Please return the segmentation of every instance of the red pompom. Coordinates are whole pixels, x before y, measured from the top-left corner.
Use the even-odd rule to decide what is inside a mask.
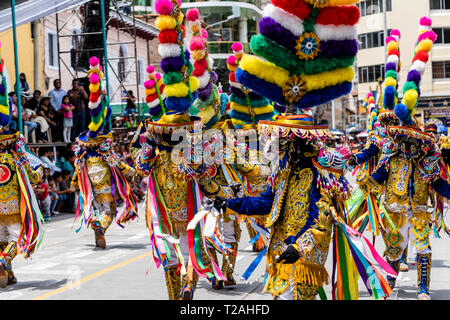
[[[426,63],[429,59],[429,55],[426,51],[422,50],[417,52],[416,53],[414,57],[413,62],[416,62],[414,61],[419,60]]]
[[[194,63],[194,67],[193,76],[196,77],[202,76],[204,74],[208,67],[208,61],[205,59],[201,59],[203,60],[196,60]]]
[[[388,56],[395,55],[399,57],[400,59],[400,53],[398,49],[393,49],[388,52]]]
[[[356,6],[346,6],[338,7],[333,6],[329,7],[326,7],[320,10],[317,17],[316,22],[317,24],[328,25],[355,25],[358,23],[360,16],[360,9]]]
[[[158,36],[158,39],[161,44],[173,43],[177,43],[178,38],[177,33],[175,30],[171,29],[167,29],[162,31],[161,31]]]
[[[198,20],[199,18],[199,10],[196,8],[192,9],[189,9],[186,14],[186,18],[190,21],[192,22]]]
[[[311,12],[311,7],[306,3],[302,0],[272,0],[273,5],[274,5],[298,17],[303,20],[306,20],[309,16]]]

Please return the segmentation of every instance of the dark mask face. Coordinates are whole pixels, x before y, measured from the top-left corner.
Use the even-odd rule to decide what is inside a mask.
[[[294,165],[298,165],[307,158],[309,158],[313,156],[315,152],[315,148],[313,144],[308,143],[306,140],[303,139],[289,143],[289,152],[290,162]]]
[[[401,152],[404,159],[411,159],[415,160],[419,159],[422,155],[422,151],[421,149],[420,142],[417,140],[405,137],[400,140],[399,144],[399,151]]]

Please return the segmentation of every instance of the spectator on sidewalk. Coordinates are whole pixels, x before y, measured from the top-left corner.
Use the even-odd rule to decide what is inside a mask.
[[[54,158],[54,152],[52,148],[43,148],[41,149],[40,150],[40,159],[47,165],[50,170],[50,175],[53,175],[55,172],[54,168],[56,167],[55,162],[53,158]]]
[[[86,112],[85,101],[88,99],[88,95],[82,85],[81,87],[77,79],[72,80],[72,89],[67,92],[69,96],[70,102],[75,108],[73,114],[73,127],[74,129],[72,133],[74,138],[79,136],[78,135],[86,130]]]
[[[57,216],[61,214],[59,212],[55,210],[56,205],[58,202],[59,198],[56,192],[56,185],[54,180],[53,177],[50,177],[50,179],[48,183],[48,191],[50,195],[51,203],[50,208],[50,212],[52,216]]]
[[[127,106],[126,104],[126,109],[124,110],[123,115],[125,117],[127,117],[132,114],[135,114],[136,110],[136,104],[135,106],[136,99],[134,95],[132,90],[128,90],[127,92],[127,96],[123,98],[122,99],[122,100],[126,100]]]
[[[57,79],[53,81],[54,87],[48,94],[50,97],[50,104],[53,108],[58,114],[62,115],[62,111],[61,109],[63,101],[63,99],[67,94],[67,92],[61,88],[61,83],[60,79]]]
[[[34,112],[38,108],[41,97],[41,93],[42,94],[40,90],[35,90],[33,93],[33,94],[32,98],[28,101],[27,108],[33,110]]]
[[[50,127],[53,141],[60,141],[61,134],[61,130],[57,121],[56,113],[50,105],[50,97],[46,96],[45,96],[41,98],[40,104],[37,110],[37,114],[45,119]]]
[[[69,95],[68,97],[67,95],[63,97],[62,106],[64,120],[63,121],[63,132],[64,142],[66,143],[70,143],[71,141],[71,136],[73,124],[73,111],[75,108],[70,102]]]
[[[20,93],[24,93],[28,96],[31,95],[30,91],[30,87],[27,81],[26,76],[24,73],[20,73],[19,77],[19,81]],[[17,84],[16,82],[14,89],[16,89]]]
[[[39,201],[40,207],[44,220],[47,221],[51,220],[51,214],[50,210],[51,204],[51,199],[48,191],[48,187],[43,177],[37,189],[36,190]]]

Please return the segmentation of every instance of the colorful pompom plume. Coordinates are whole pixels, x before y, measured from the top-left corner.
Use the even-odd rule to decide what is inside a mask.
[[[164,102],[165,96],[164,92],[165,86],[159,73],[155,73],[155,68],[151,65],[147,67],[148,79],[144,84],[145,89],[146,101],[149,111],[148,111],[152,119],[156,120],[160,119],[163,114],[168,110],[165,109]]]
[[[190,45],[191,55],[194,61],[194,69],[193,74],[197,79],[199,83],[197,92],[198,96],[189,111],[191,115],[200,117],[203,123],[204,130],[210,128],[220,120],[223,111],[222,104],[223,100],[216,85],[217,75],[212,69],[213,62],[209,57],[206,43],[207,33],[205,34],[201,28],[201,22],[199,19],[199,14],[198,9],[189,9],[186,14],[193,37],[191,39]]]
[[[12,105],[9,100],[8,98],[7,91],[7,85],[6,78],[3,72],[4,61],[2,58],[0,61],[0,90],[0,127],[4,127],[8,126],[9,123],[11,118],[11,111]],[[0,46],[1,48],[1,44],[0,42]]]
[[[408,73],[407,80],[403,87],[403,96],[402,103],[395,107],[395,113],[399,119],[402,125],[413,125],[413,118],[420,94],[420,89],[421,79],[425,70],[429,55],[433,45],[437,38],[437,37],[432,28],[432,20],[427,17],[423,17],[420,21],[420,29],[418,39],[414,53],[413,63]]]
[[[354,75],[353,67],[358,49],[357,25],[361,13],[356,5],[328,5],[326,1],[282,0],[272,0],[272,4],[266,6],[263,13],[263,17],[259,22],[259,34],[252,37],[250,44],[252,51],[256,56],[245,54],[239,62],[239,66],[236,72],[236,79],[242,84],[272,101],[284,106],[289,106],[290,110],[301,110],[320,105],[351,92]]]
[[[272,120],[274,114],[274,110],[268,99],[251,90],[251,89],[242,85],[237,79],[236,74],[240,61],[244,54],[242,43],[236,42],[232,44],[232,48],[234,55],[229,56],[227,60],[227,65],[230,72],[229,76],[230,92],[230,116],[233,124],[237,129],[248,128],[256,129],[257,123],[261,120]]]
[[[88,136],[90,139],[94,139],[101,133],[109,119],[111,113],[111,109],[109,106],[109,102],[102,88],[103,73],[102,73],[99,59],[95,56],[90,58],[90,70],[88,71],[88,75],[90,83],[89,88],[90,92],[89,101],[88,107],[90,110],[91,121],[88,127],[89,131]]]
[[[161,63],[161,69],[164,73],[163,80],[165,86],[164,91],[165,96],[164,105],[168,112],[173,111],[180,113],[186,114],[197,96],[197,90],[199,86],[198,80],[192,76],[193,66],[190,62],[190,55],[188,51],[184,49],[185,30],[182,24],[183,18],[180,8],[181,2],[177,0],[158,0],[155,4],[156,10],[159,14],[155,22],[156,27],[160,30],[158,51],[162,58]],[[188,15],[192,18],[192,13]]]

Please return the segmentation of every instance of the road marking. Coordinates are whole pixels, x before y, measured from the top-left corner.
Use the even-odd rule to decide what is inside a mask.
[[[63,292],[71,288],[79,286],[84,283],[91,280],[101,276],[106,273],[117,269],[134,262],[151,255],[151,251],[143,254],[115,265],[104,269],[85,277],[78,281],[71,283],[60,288],[49,292],[45,294],[32,299],[33,300],[43,300],[55,295]]]

